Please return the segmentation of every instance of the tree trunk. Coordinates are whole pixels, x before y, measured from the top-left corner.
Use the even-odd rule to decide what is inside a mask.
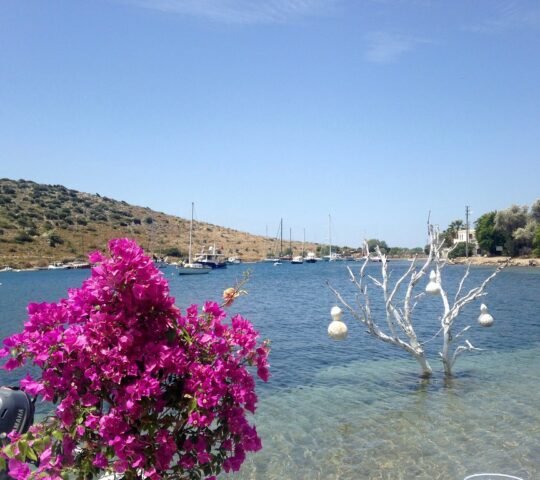
[[[417,355],[415,354],[414,356],[416,360],[417,360],[421,367],[422,371],[421,377],[423,378],[427,378],[431,377],[432,373],[432,369],[429,364],[425,356],[423,355]]]
[[[443,347],[441,355],[444,369],[445,376],[452,376],[452,362],[449,356],[450,346],[452,339],[450,328],[449,326],[445,326],[444,328],[443,343]]]

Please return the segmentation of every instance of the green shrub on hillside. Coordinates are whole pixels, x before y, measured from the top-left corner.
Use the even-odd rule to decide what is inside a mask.
[[[54,233],[50,235],[49,240],[49,246],[54,248],[57,245],[63,244],[65,242],[64,241],[58,234]]]
[[[181,250],[176,247],[172,247],[165,249],[163,253],[165,255],[163,256],[168,256],[175,257],[179,258],[183,256]]]
[[[20,244],[33,242],[34,239],[26,232],[21,232],[17,234],[14,239],[15,242]]]

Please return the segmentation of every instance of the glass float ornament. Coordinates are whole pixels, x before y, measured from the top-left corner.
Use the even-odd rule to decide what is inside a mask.
[[[332,339],[337,340],[343,340],[347,337],[348,329],[345,323],[341,321],[342,313],[343,313],[341,308],[335,305],[331,310],[330,315],[331,313],[332,321],[328,327],[328,334]]]
[[[429,281],[425,288],[426,293],[435,295],[440,293],[440,285],[437,280],[437,276],[433,269],[430,273],[429,277]]]
[[[478,322],[481,326],[485,327],[489,327],[493,324],[494,320],[494,318],[489,314],[487,306],[485,304],[481,304],[481,305],[480,309],[481,313],[478,318]]]

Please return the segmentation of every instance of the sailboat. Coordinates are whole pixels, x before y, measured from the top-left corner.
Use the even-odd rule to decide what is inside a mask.
[[[279,260],[282,261],[290,261],[292,258],[292,241],[291,234],[292,236],[291,229],[290,229],[289,250],[290,253],[286,254],[283,253],[283,221],[281,218],[280,227],[280,249]]]
[[[333,259],[332,250],[331,228],[331,216],[329,213],[329,254],[324,256],[323,259],[325,261],[330,261]]]
[[[188,259],[188,263],[184,263],[184,264],[177,267],[178,273],[180,275],[208,274],[212,270],[211,267],[204,265],[200,263],[192,263],[192,243],[193,221],[194,204],[192,201],[191,220],[190,225],[189,242]]]
[[[325,261],[339,261],[345,259],[338,253],[332,253],[332,236],[331,226],[332,222],[331,220],[331,216],[329,213],[329,254],[323,257],[324,262]]]
[[[281,264],[282,250],[282,245],[283,241],[282,234],[283,221],[281,218],[279,228],[278,235],[276,235],[276,241],[279,235],[280,237],[280,247],[279,254],[277,257],[273,251],[272,256],[268,255],[263,261],[266,262],[270,262],[274,264],[275,265],[279,265]]]

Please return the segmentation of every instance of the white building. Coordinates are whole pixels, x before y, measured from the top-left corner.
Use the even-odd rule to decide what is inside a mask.
[[[468,241],[470,248],[471,254],[478,254],[479,250],[479,246],[476,239],[475,234],[475,228],[468,228],[468,236],[469,234]],[[458,229],[456,238],[454,238],[454,244],[459,243],[463,243],[467,242],[467,229]]]
[[[467,240],[467,230],[465,229],[461,229],[457,231],[457,236],[454,240],[454,244],[464,242],[468,241]],[[472,242],[476,243],[475,233],[475,229],[473,228],[469,228],[468,230],[469,238],[468,240],[470,244]]]

